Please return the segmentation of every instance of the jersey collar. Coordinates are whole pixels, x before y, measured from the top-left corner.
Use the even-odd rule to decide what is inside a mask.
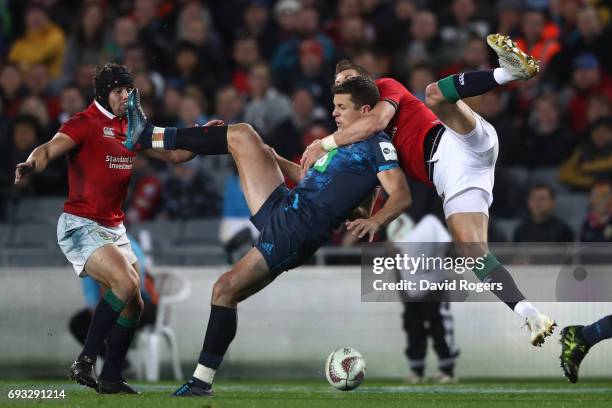
[[[106,109],[95,100],[94,99],[94,103],[97,109],[104,115],[108,118],[110,119],[114,119],[115,117],[115,115],[106,110]]]

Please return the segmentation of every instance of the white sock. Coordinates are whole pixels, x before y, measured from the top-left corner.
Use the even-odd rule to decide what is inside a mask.
[[[216,372],[216,370],[205,366],[201,364],[198,364],[194,372],[193,377],[212,385],[214,376]]]
[[[164,142],[163,137],[165,129],[166,128],[155,126],[153,130],[152,141],[152,148],[163,149],[164,149]]]
[[[515,76],[514,75],[504,68],[500,67],[495,69],[493,73],[495,81],[500,85],[503,85],[516,80],[520,78]]]
[[[526,318],[534,315],[539,314],[539,313],[538,309],[533,306],[530,302],[526,300],[522,300],[516,304],[513,311],[523,318]]]

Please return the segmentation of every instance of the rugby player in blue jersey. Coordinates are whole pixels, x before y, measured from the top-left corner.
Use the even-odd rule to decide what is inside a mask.
[[[252,214],[251,220],[261,233],[255,246],[214,284],[210,316],[202,350],[193,377],[175,392],[175,396],[211,396],[213,377],[237,331],[236,305],[270,284],[280,273],[297,267],[304,263],[371,194],[380,183],[389,196],[384,206],[373,217],[356,219],[347,223],[349,229],[360,237],[369,236],[371,241],[376,232],[403,212],[410,204],[410,193],[403,171],[399,168],[396,151],[388,135],[381,131],[364,141],[333,150],[323,157],[300,180],[301,166],[276,156],[249,124],[242,124],[204,129],[167,129],[152,127],[140,109],[136,90],[128,103],[128,145],[138,143],[137,148],[178,148],[177,143],[190,138],[195,145],[179,147],[205,154],[217,154],[230,153],[236,162],[247,203]],[[334,119],[339,129],[346,127],[367,113],[379,101],[379,92],[374,81],[365,77],[354,77],[334,87]],[[291,191],[285,186],[283,174],[299,184]]]

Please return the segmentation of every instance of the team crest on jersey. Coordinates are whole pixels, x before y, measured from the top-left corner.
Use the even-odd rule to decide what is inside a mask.
[[[388,161],[391,160],[397,160],[397,153],[392,143],[386,142],[379,142],[379,146],[382,152],[384,159]]]
[[[110,137],[114,138],[115,136],[115,132],[113,128],[111,127],[104,127],[103,130],[103,136],[106,137]]]

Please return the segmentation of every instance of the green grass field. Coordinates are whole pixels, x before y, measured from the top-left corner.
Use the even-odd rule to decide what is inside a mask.
[[[454,408],[469,407],[612,407],[612,380],[592,380],[573,385],[560,380],[471,380],[451,385],[438,385],[428,384],[416,386],[408,386],[398,381],[366,381],[359,389],[349,392],[335,391],[323,381],[220,381],[215,384],[215,396],[211,398],[173,398],[169,396],[180,384],[174,383],[135,383],[142,394],[137,396],[100,396],[93,391],[70,383],[48,381],[0,381],[0,406],[24,407],[28,406],[105,407],[183,407],[216,408],[250,407],[254,408],[287,407],[306,407],[310,408],[327,407],[339,408],[376,407],[450,407]],[[8,399],[7,395],[11,389],[45,389],[64,390],[66,397],[62,399]]]

